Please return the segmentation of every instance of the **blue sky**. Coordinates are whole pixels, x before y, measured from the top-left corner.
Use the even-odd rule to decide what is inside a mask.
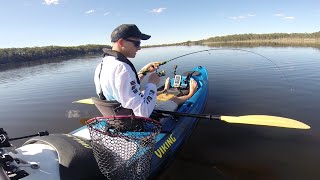
[[[50,45],[71,46],[90,44],[110,44],[110,34],[114,28],[123,23],[137,24],[141,31],[152,36],[148,41],[143,41],[142,45],[148,45],[179,42],[204,39],[215,36],[220,36],[233,34],[254,33],[272,33],[276,32],[291,33],[320,32],[320,0],[220,0],[111,0],[0,0],[0,48],[46,46]]]

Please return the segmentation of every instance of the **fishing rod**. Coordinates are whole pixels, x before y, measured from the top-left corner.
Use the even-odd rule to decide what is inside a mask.
[[[293,86],[283,71],[275,62],[263,55],[256,52],[244,49],[236,48],[211,48],[209,49],[201,50],[188,53],[175,57],[166,61],[163,61],[159,63],[159,67],[160,66],[164,65],[174,60],[187,56],[194,54],[205,52],[208,52],[210,55],[210,51],[228,50],[230,50],[246,52],[257,55],[267,60],[273,64],[281,73],[286,81],[288,82],[291,87],[290,90],[292,91],[294,90]],[[145,75],[149,72],[148,68],[147,70],[142,71],[138,72],[144,75]],[[162,72],[158,73],[161,77],[162,76],[166,73],[161,71]],[[102,48],[103,52],[106,52],[107,50],[107,48]]]
[[[175,57],[166,61],[164,61],[160,62],[159,66],[161,66],[174,60],[187,56],[194,54],[205,52],[208,52],[210,55],[210,51],[226,50],[230,50],[246,52],[257,55],[267,60],[273,64],[282,74],[285,79],[291,86],[291,90],[293,90],[292,86],[289,80],[286,75],[285,75],[283,71],[275,62],[263,55],[256,52],[244,49],[236,48],[211,48],[209,49],[201,50],[188,53]],[[150,71],[148,70],[146,70],[139,73],[146,74]]]

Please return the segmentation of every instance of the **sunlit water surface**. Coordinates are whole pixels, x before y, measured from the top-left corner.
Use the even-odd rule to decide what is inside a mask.
[[[210,88],[205,113],[236,116],[241,115],[262,114],[287,117],[301,121],[311,126],[311,130],[301,130],[222,123],[201,119],[193,134],[178,154],[175,161],[159,175],[159,179],[262,179],[320,179],[320,173],[318,169],[320,161],[319,151],[320,147],[319,137],[320,127],[319,115],[320,99],[320,49],[308,48],[283,48],[257,47],[238,50],[223,49],[189,55],[172,61],[160,68],[167,71],[167,76],[172,76],[173,65],[178,65],[178,74],[200,65],[208,68]],[[95,96],[93,76],[96,65],[102,60],[98,57],[77,59],[7,70],[0,72],[0,125],[9,133],[10,137],[17,137],[36,133],[47,129],[51,133],[67,133],[81,126],[78,119],[99,116],[99,112],[93,106],[80,104],[73,104],[72,101]],[[170,47],[142,49],[132,61],[138,70],[147,62],[168,60],[187,53],[208,49],[208,47],[192,46],[194,47]],[[23,141],[17,141],[15,145],[20,145]]]

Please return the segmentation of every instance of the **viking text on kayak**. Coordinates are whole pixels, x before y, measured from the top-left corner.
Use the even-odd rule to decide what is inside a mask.
[[[162,157],[171,146],[172,144],[176,142],[176,138],[172,136],[172,133],[169,138],[155,151],[155,153],[159,158],[163,158]]]

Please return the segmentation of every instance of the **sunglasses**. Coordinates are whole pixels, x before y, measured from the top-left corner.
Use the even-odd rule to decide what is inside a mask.
[[[129,39],[125,39],[125,40],[133,43],[136,48],[139,48],[141,43],[141,41],[138,41]]]

